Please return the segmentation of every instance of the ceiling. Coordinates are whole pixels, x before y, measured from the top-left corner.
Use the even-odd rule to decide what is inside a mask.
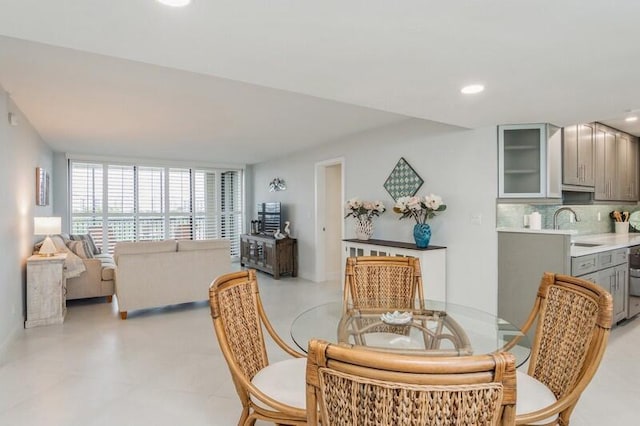
[[[565,1],[462,0],[446,2],[376,0],[306,2],[283,0],[278,2],[198,0],[185,9],[168,8],[152,0],[69,0],[61,3],[36,0],[0,0],[0,82],[47,142],[57,150],[93,154],[192,159],[251,164],[412,117],[468,128],[506,123],[547,122],[562,125],[598,120],[640,136],[640,121],[630,125],[623,120],[629,110],[640,110],[640,57],[635,22],[640,13],[640,2],[624,1],[597,2]],[[486,92],[473,96],[461,95],[460,86],[477,82],[486,85]]]

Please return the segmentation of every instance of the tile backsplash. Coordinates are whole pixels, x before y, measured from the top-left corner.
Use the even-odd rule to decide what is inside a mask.
[[[614,232],[614,221],[609,217],[609,213],[614,210],[631,212],[640,210],[640,206],[636,205],[618,205],[614,204],[608,205],[565,205],[559,204],[555,205],[515,204],[497,204],[497,227],[508,227],[523,228],[523,217],[536,211],[540,213],[542,217],[542,228],[547,229],[553,229],[553,216],[556,210],[562,207],[571,207],[577,214],[579,221],[571,223],[569,218],[572,216],[570,212],[560,212],[557,222],[560,229],[570,229],[577,230],[579,234],[597,234]],[[629,232],[635,231],[631,226]],[[600,220],[598,220],[598,212],[600,215]]]

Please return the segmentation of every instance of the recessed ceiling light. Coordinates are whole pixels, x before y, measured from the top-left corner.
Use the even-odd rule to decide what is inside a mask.
[[[183,7],[189,5],[191,2],[191,0],[156,0],[159,2],[165,5],[173,7]]]
[[[466,94],[476,94],[481,92],[485,89],[484,85],[478,84],[473,84],[464,87],[461,89],[461,93]]]
[[[634,122],[638,120],[638,117],[636,116],[630,116],[625,119],[626,122]]]

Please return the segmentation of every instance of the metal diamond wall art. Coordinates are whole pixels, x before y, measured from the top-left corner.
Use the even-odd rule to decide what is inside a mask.
[[[400,158],[384,184],[384,187],[395,201],[402,196],[413,196],[418,190],[424,182],[423,180],[408,163],[404,158]]]

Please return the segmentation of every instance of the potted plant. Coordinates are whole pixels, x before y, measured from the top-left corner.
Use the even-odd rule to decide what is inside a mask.
[[[447,206],[444,204],[441,197],[432,193],[430,195],[423,197],[414,196],[410,197],[407,196],[398,198],[393,208],[394,212],[401,214],[399,220],[410,217],[416,221],[413,232],[414,239],[418,248],[426,248],[429,244],[431,233],[430,226],[427,221],[446,209]]]
[[[356,220],[355,230],[356,238],[363,240],[367,240],[371,238],[373,231],[372,218],[381,214],[387,209],[381,201],[364,201],[360,200],[356,197],[351,199],[346,202],[345,207],[346,214],[345,219],[349,217],[354,217]]]

